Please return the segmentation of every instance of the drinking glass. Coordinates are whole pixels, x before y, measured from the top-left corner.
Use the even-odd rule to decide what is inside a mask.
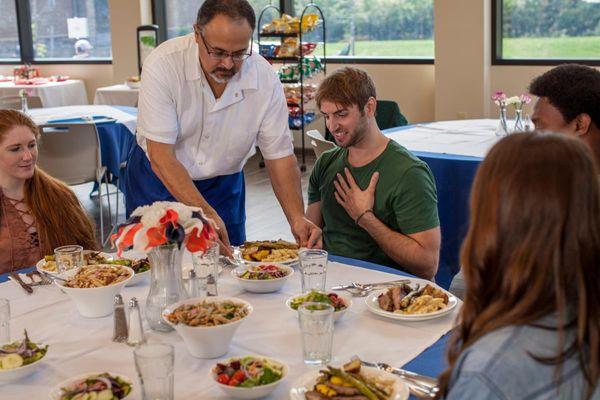
[[[66,245],[54,249],[55,259],[56,264],[57,268],[57,273],[59,274],[71,269],[81,267],[83,264],[83,250],[82,246],[76,245]]]
[[[327,259],[328,255],[327,251],[315,249],[311,249],[305,250],[299,252],[302,290],[303,293],[310,291],[314,289],[318,291],[325,291],[327,264]]]
[[[192,253],[192,263],[197,277],[202,281],[207,281],[207,287],[206,291],[208,296],[214,296],[218,295],[218,275],[219,246],[216,242],[203,253],[200,252]]]
[[[4,298],[0,298],[0,344],[10,342],[10,305],[9,300]]]
[[[330,304],[314,302],[305,302],[298,308],[299,322],[302,338],[304,364],[325,364],[331,361],[334,323],[333,317],[334,309]]]
[[[134,349],[134,357],[136,368],[141,384],[143,400],[174,400],[174,350],[173,346],[166,344],[149,343],[140,345]]]

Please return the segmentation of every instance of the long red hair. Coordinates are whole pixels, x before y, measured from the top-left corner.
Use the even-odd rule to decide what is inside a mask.
[[[24,189],[24,200],[36,222],[42,254],[53,254],[54,248],[64,245],[73,244],[81,245],[86,249],[98,249],[99,247],[95,239],[94,226],[73,191],[65,184],[36,167],[32,178],[27,180]],[[17,126],[24,126],[30,129],[38,140],[39,138],[39,129],[29,117],[19,111],[11,110],[0,110],[0,142],[3,140],[8,131]]]
[[[492,148],[477,172],[470,198],[470,226],[461,250],[461,263],[466,286],[464,303],[459,318],[459,323],[449,344],[448,354],[449,368],[440,377],[441,396],[447,395],[452,371],[461,353],[487,333],[509,326],[532,325],[542,317],[552,314],[557,316],[558,345],[553,358],[532,357],[540,362],[556,366],[556,379],[565,359],[576,355],[588,386],[585,397],[591,397],[600,376],[600,195],[598,172],[589,148],[581,141],[566,135],[535,132],[511,135],[503,139]],[[576,332],[574,341],[566,342],[567,330]]]

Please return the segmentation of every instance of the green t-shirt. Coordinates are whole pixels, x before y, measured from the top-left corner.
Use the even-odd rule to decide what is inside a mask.
[[[344,167],[348,168],[359,187],[363,190],[367,187],[374,172],[378,171],[380,175],[376,188],[375,199],[373,210],[376,217],[392,230],[405,234],[411,234],[434,228],[439,226],[436,189],[433,176],[427,164],[420,160],[399,144],[390,140],[384,152],[367,165],[360,167],[352,167],[348,162],[348,149],[336,148],[323,153],[316,163],[310,177],[308,192],[308,203],[321,202],[320,206],[323,219],[323,228],[324,248],[332,254],[349,257],[398,268],[403,268],[388,257],[367,232],[356,224],[334,197],[335,189],[333,182],[338,172],[344,177]]]

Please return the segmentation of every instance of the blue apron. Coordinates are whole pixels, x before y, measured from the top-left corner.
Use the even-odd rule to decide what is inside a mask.
[[[194,181],[195,185],[204,198],[216,211],[225,223],[231,245],[241,245],[245,240],[245,184],[243,172],[236,173],[203,180]],[[152,170],[150,163],[146,155],[139,145],[135,145],[129,155],[125,172],[125,191],[126,213],[127,218],[139,206],[151,204],[156,201],[176,201],[168,190]]]

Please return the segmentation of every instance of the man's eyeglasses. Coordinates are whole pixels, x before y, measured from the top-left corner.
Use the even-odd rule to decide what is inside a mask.
[[[233,61],[241,61],[246,59],[252,54],[252,50],[253,38],[251,40],[249,50],[245,50],[231,53],[220,49],[215,49],[207,43],[201,30],[197,30],[197,34],[198,33],[203,43],[207,50],[207,52],[211,58],[221,61],[231,57]]]

